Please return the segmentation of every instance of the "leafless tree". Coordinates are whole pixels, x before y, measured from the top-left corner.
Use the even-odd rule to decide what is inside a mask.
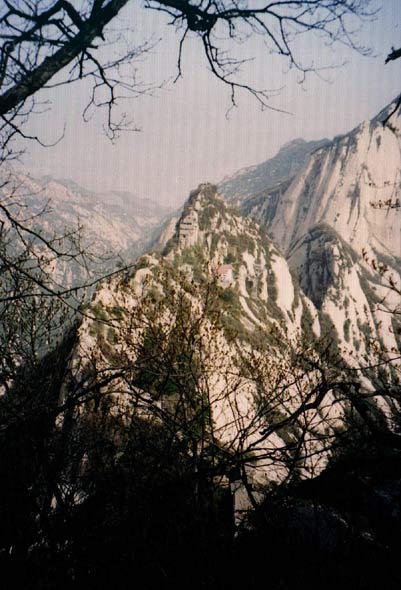
[[[391,51],[386,58],[385,63],[386,64],[392,61],[399,59],[401,56],[401,48],[396,49],[393,47]],[[389,120],[397,111],[401,105],[401,93],[394,106],[390,111],[386,117],[383,122],[384,126]]]
[[[27,369],[36,367],[45,353],[58,345],[64,332],[75,322],[77,313],[85,317],[83,305],[89,298],[97,283],[122,269],[114,270],[107,274],[107,270],[113,262],[117,262],[116,255],[101,254],[91,247],[83,229],[79,223],[74,227],[58,232],[51,229],[50,203],[38,197],[39,206],[32,208],[31,203],[35,196],[32,192],[32,187],[24,176],[5,172],[4,167],[0,188],[0,394],[9,389],[23,366]]]
[[[108,26],[130,7],[130,0],[86,0],[78,3],[65,0],[16,1],[5,0],[0,16],[0,35],[2,42],[0,57],[0,115],[9,135],[22,132],[20,123],[35,109],[34,97],[41,89],[70,83],[79,79],[88,78],[92,79],[92,90],[87,109],[95,105],[107,108],[107,128],[112,138],[128,122],[124,119],[115,122],[111,111],[122,92],[137,93],[143,91],[133,76],[128,76],[124,66],[150,50],[151,42],[140,45],[135,44],[135,35],[119,24],[120,29],[117,35]],[[318,34],[325,43],[343,43],[365,53],[367,48],[358,45],[355,31],[357,22],[374,16],[368,0],[309,0],[262,2],[221,0],[212,2],[179,0],[146,0],[142,8],[168,15],[166,24],[175,28],[180,36],[178,47],[178,78],[181,74],[181,59],[187,37],[194,36],[200,39],[208,65],[214,75],[231,89],[231,101],[235,104],[235,90],[245,90],[253,94],[262,106],[271,108],[268,91],[241,82],[237,75],[244,61],[230,56],[227,52],[233,44],[253,35],[260,35],[266,41],[266,53],[275,52],[304,75],[314,68],[297,51],[293,43],[300,34]],[[118,51],[117,57],[110,59],[102,48],[113,42]],[[61,77],[55,76],[62,71]]]
[[[400,387],[366,390],[360,383],[361,368],[353,369],[345,363],[330,337],[320,339],[304,334],[290,339],[279,326],[245,334],[231,329],[229,311],[221,304],[224,291],[212,273],[195,282],[166,259],[156,265],[150,256],[139,261],[136,271],[115,277],[93,298],[90,317],[84,318],[79,333],[73,332],[58,349],[16,374],[0,403],[0,445],[9,453],[16,445],[20,455],[27,455],[35,468],[26,469],[20,456],[15,459],[15,469],[3,464],[3,472],[25,483],[15,501],[10,484],[1,489],[15,516],[28,499],[34,506],[20,520],[32,525],[28,535],[16,535],[14,523],[9,523],[3,544],[3,557],[8,555],[12,546],[27,554],[45,541],[51,523],[65,522],[89,505],[97,490],[97,479],[134,466],[129,480],[115,486],[122,495],[141,480],[150,486],[167,477],[166,472],[152,472],[154,464],[168,470],[184,470],[177,475],[190,499],[193,517],[232,476],[240,477],[252,507],[258,498],[249,476],[259,465],[280,483],[317,475],[331,454],[344,447],[355,434],[400,449],[401,436],[389,429],[370,402],[378,397],[400,401]],[[146,497],[150,487],[140,486],[139,498]],[[55,554],[65,556],[65,546],[59,545]],[[112,505],[112,516],[118,513],[118,505]],[[150,465],[140,462],[143,456]]]

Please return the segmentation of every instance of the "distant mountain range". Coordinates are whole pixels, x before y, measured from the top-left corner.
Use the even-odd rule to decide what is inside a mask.
[[[89,271],[107,272],[116,268],[116,264],[130,264],[141,254],[152,247],[164,225],[172,215],[171,209],[149,199],[136,197],[133,193],[116,191],[97,193],[85,189],[73,181],[46,176],[37,178],[25,175],[19,175],[17,192],[19,200],[34,215],[40,215],[33,223],[44,235],[51,236],[55,234],[61,236],[81,225],[82,229],[81,247],[90,253],[89,259],[105,259],[104,263],[89,263]],[[77,265],[72,264],[69,268],[59,263],[55,271],[58,281],[68,287],[81,282],[85,271]]]
[[[274,157],[260,164],[242,169],[230,177],[225,178],[218,185],[219,191],[226,199],[235,204],[241,203],[248,197],[256,198],[267,189],[284,182],[288,182],[304,165],[307,161],[311,153],[329,142],[328,139],[309,141],[298,138],[283,145]]]

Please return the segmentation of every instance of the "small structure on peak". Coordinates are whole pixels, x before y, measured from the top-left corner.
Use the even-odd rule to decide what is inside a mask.
[[[199,233],[198,216],[194,210],[190,210],[186,216],[182,217],[179,223],[179,245],[182,247],[188,247],[193,245],[197,242]]]

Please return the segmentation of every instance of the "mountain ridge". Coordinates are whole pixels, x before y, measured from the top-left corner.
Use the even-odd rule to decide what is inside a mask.
[[[371,342],[379,342],[390,325],[374,315],[372,309],[376,301],[369,301],[361,284],[361,277],[366,281],[366,270],[356,266],[353,251],[344,243],[340,252],[334,230],[330,244],[326,246],[327,228],[322,224],[318,238],[323,240],[321,247],[327,250],[327,269],[336,276],[336,282],[328,281],[318,310],[299,285],[286,260],[264,230],[250,219],[241,216],[217,194],[216,186],[204,184],[191,193],[172,236],[162,252],[145,254],[129,274],[100,286],[89,309],[96,317],[81,324],[78,358],[84,359],[96,353],[96,364],[109,362],[120,348],[127,351],[130,366],[134,366],[138,359],[137,338],[141,339],[141,321],[137,319],[135,331],[128,327],[130,336],[126,335],[124,326],[132,326],[132,317],[139,318],[145,312],[146,324],[153,334],[162,334],[168,344],[185,317],[187,325],[199,322],[200,340],[194,351],[214,360],[214,365],[203,369],[216,436],[222,444],[235,449],[238,441],[253,453],[252,465],[261,481],[281,481],[289,475],[284,465],[279,466],[272,457],[297,437],[296,431],[278,428],[275,424],[278,415],[285,422],[298,413],[297,403],[304,404],[302,387],[299,392],[295,386],[298,381],[306,387],[323,387],[319,382],[322,375],[351,370],[358,371],[354,379],[366,396],[382,383],[373,368],[378,352]],[[299,460],[300,477],[308,477],[323,470],[328,458],[324,445],[347,425],[347,403],[341,394],[329,388],[323,397],[324,403],[299,411],[307,423],[304,453]],[[161,403],[161,411],[175,403],[164,388],[153,391],[141,381],[140,400],[152,398],[147,404]],[[391,421],[391,404],[382,396],[369,402],[372,412]],[[215,294],[219,320],[202,311],[212,291],[216,288]],[[237,378],[236,387],[223,396],[220,389],[228,374]],[[135,389],[128,394],[127,402],[138,393]],[[326,350],[322,357],[318,351],[321,342]],[[127,342],[132,342],[132,351],[128,353]],[[264,393],[261,399],[257,392],[261,386]],[[180,350],[188,344],[172,345]],[[260,413],[260,398],[265,409]],[[164,369],[160,359],[158,372]],[[202,338],[201,334],[207,335],[207,344]],[[326,360],[327,349],[333,350]]]
[[[33,215],[29,224],[49,239],[57,238],[69,235],[79,241],[79,247],[86,259],[87,266],[72,263],[69,267],[59,261],[55,261],[54,277],[67,288],[85,283],[92,272],[97,276],[113,271],[117,264],[123,265],[131,263],[140,255],[154,244],[163,228],[173,213],[171,209],[137,197],[135,202],[129,199],[130,193],[94,193],[69,180],[58,180],[49,175],[36,178],[31,175],[20,174],[13,177],[13,190],[8,185],[6,190],[11,190],[23,211],[27,206]]]
[[[304,164],[294,176],[272,187],[267,175],[265,190],[253,195],[245,191],[236,198],[243,215],[249,215],[265,228],[270,236],[286,256],[304,291],[322,312],[327,311],[336,328],[343,345],[349,348],[353,341],[357,341],[362,329],[384,343],[390,349],[397,349],[397,316],[391,312],[397,307],[397,297],[390,284],[401,284],[401,132],[400,112],[394,113],[388,125],[384,128],[382,122],[395,106],[391,102],[370,121],[364,121],[349,132],[338,136],[311,152]],[[345,315],[339,303],[344,300],[352,302],[352,308]],[[360,303],[354,302],[356,289]],[[377,303],[383,300],[383,311]]]
[[[281,147],[275,156],[259,164],[249,167],[241,169],[232,176],[224,179],[218,184],[219,191],[227,199],[239,204],[243,198],[264,190],[293,176],[303,166],[309,155],[316,149],[328,142],[328,139],[306,141],[302,137],[288,142]]]

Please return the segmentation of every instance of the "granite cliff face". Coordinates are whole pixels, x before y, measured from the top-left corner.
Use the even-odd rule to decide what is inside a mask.
[[[356,371],[352,387],[357,386],[360,395],[370,394],[391,378],[391,371],[359,370],[361,366],[377,361],[378,347],[371,343],[382,341],[397,348],[396,336],[392,328],[392,316],[376,309],[374,272],[328,224],[318,223],[299,243],[299,260],[295,241],[289,260],[299,274],[299,281],[277,246],[257,224],[226,204],[212,185],[201,185],[189,198],[162,252],[144,255],[128,275],[111,279],[97,290],[88,313],[91,319],[85,319],[80,328],[80,342],[75,354],[78,372],[86,372],[85,363],[95,364],[107,373],[121,354],[130,367],[137,367],[138,360],[151,354],[158,363],[142,377],[132,380],[130,387],[119,385],[119,396],[107,390],[125,412],[133,400],[159,413],[176,406],[184,391],[206,397],[214,435],[222,446],[252,458],[250,463],[257,468],[259,478],[282,481],[295,466],[302,477],[319,473],[326,463],[328,449],[338,433],[346,428],[350,406],[340,384],[349,367]],[[392,407],[384,394],[368,401],[371,412],[392,426]],[[178,376],[171,379],[178,365],[182,375],[189,371],[191,385],[177,385]],[[183,368],[189,356],[197,368]],[[151,329],[151,344],[145,335]]]
[[[363,123],[347,135],[336,138],[329,144],[317,150],[283,194],[274,217],[270,225],[270,231],[286,252],[290,253],[294,246],[310,229],[318,224],[325,223],[332,227],[358,254],[364,249],[372,248],[377,255],[399,257],[401,250],[401,203],[400,199],[401,181],[401,152],[400,115],[393,117],[390,126],[383,126],[381,122],[386,111],[372,121]]]
[[[264,194],[236,199],[243,214],[225,202],[213,185],[205,184],[192,192],[179,217],[166,227],[155,251],[143,255],[130,271],[101,282],[80,326],[71,364],[72,379],[80,383],[97,367],[93,379],[106,379],[107,385],[98,385],[109,411],[170,422],[172,414],[179,438],[191,424],[189,437],[197,453],[200,432],[218,448],[257,468],[259,478],[282,481],[295,471],[300,478],[316,475],[324,468],[331,446],[339,433],[346,431],[354,408],[372,429],[379,423],[394,435],[398,405],[388,388],[398,388],[399,368],[386,362],[400,350],[398,316],[391,312],[398,299],[386,281],[398,282],[399,274],[400,209],[398,200],[401,162],[397,121],[387,130],[377,119],[315,150],[296,176]],[[209,409],[206,422],[202,407]]]
[[[340,341],[347,347],[367,350],[369,339],[377,339],[390,349],[398,349],[398,317],[391,313],[399,302],[396,294],[389,287],[393,284],[400,284],[401,260],[401,153],[400,112],[394,114],[388,125],[383,126],[382,122],[392,106],[390,105],[371,121],[364,122],[349,133],[317,148],[296,175],[273,187],[266,186],[264,194],[247,196],[244,192],[239,200],[241,210],[261,224],[285,255],[303,290],[320,310],[328,315],[335,326]]]
[[[269,238],[252,220],[241,217],[234,209],[228,207],[212,185],[201,185],[189,198],[170,238],[162,252],[144,255],[129,275],[110,280],[98,288],[88,312],[93,317],[84,321],[80,329],[80,343],[76,351],[76,371],[85,371],[85,362],[94,354],[106,372],[113,357],[124,352],[134,367],[142,353],[144,326],[154,325],[154,332],[164,334],[163,343],[155,341],[151,349],[161,348],[157,371],[162,372],[167,364],[162,358],[170,344],[184,354],[189,341],[194,343],[189,354],[202,368],[202,385],[196,380],[196,394],[207,394],[216,438],[234,452],[251,452],[260,459],[257,466],[264,465],[263,474],[272,462],[272,450],[286,445],[274,428],[270,436],[259,434],[269,425],[268,414],[289,415],[300,401],[288,394],[294,374],[289,370],[291,359],[301,342],[317,340],[320,334],[320,324],[315,306],[303,295],[284,258]],[[169,394],[141,380],[140,395],[136,387],[125,396],[118,396],[123,409],[138,395],[152,405],[157,402],[160,409],[171,406],[181,390],[175,385]],[[265,387],[270,390],[280,374],[282,392],[262,402],[258,389]],[[286,467],[277,467],[269,474],[272,479],[285,477]],[[319,377],[312,369],[308,377],[312,382]],[[182,328],[186,333],[184,341],[180,341],[178,334]],[[293,369],[300,374],[306,370],[300,366]],[[331,417],[327,416],[327,428],[331,427]],[[136,329],[130,327],[135,316]],[[302,468],[315,468],[313,463]],[[211,309],[209,303],[213,298],[214,304]],[[312,445],[312,437],[305,444]]]

